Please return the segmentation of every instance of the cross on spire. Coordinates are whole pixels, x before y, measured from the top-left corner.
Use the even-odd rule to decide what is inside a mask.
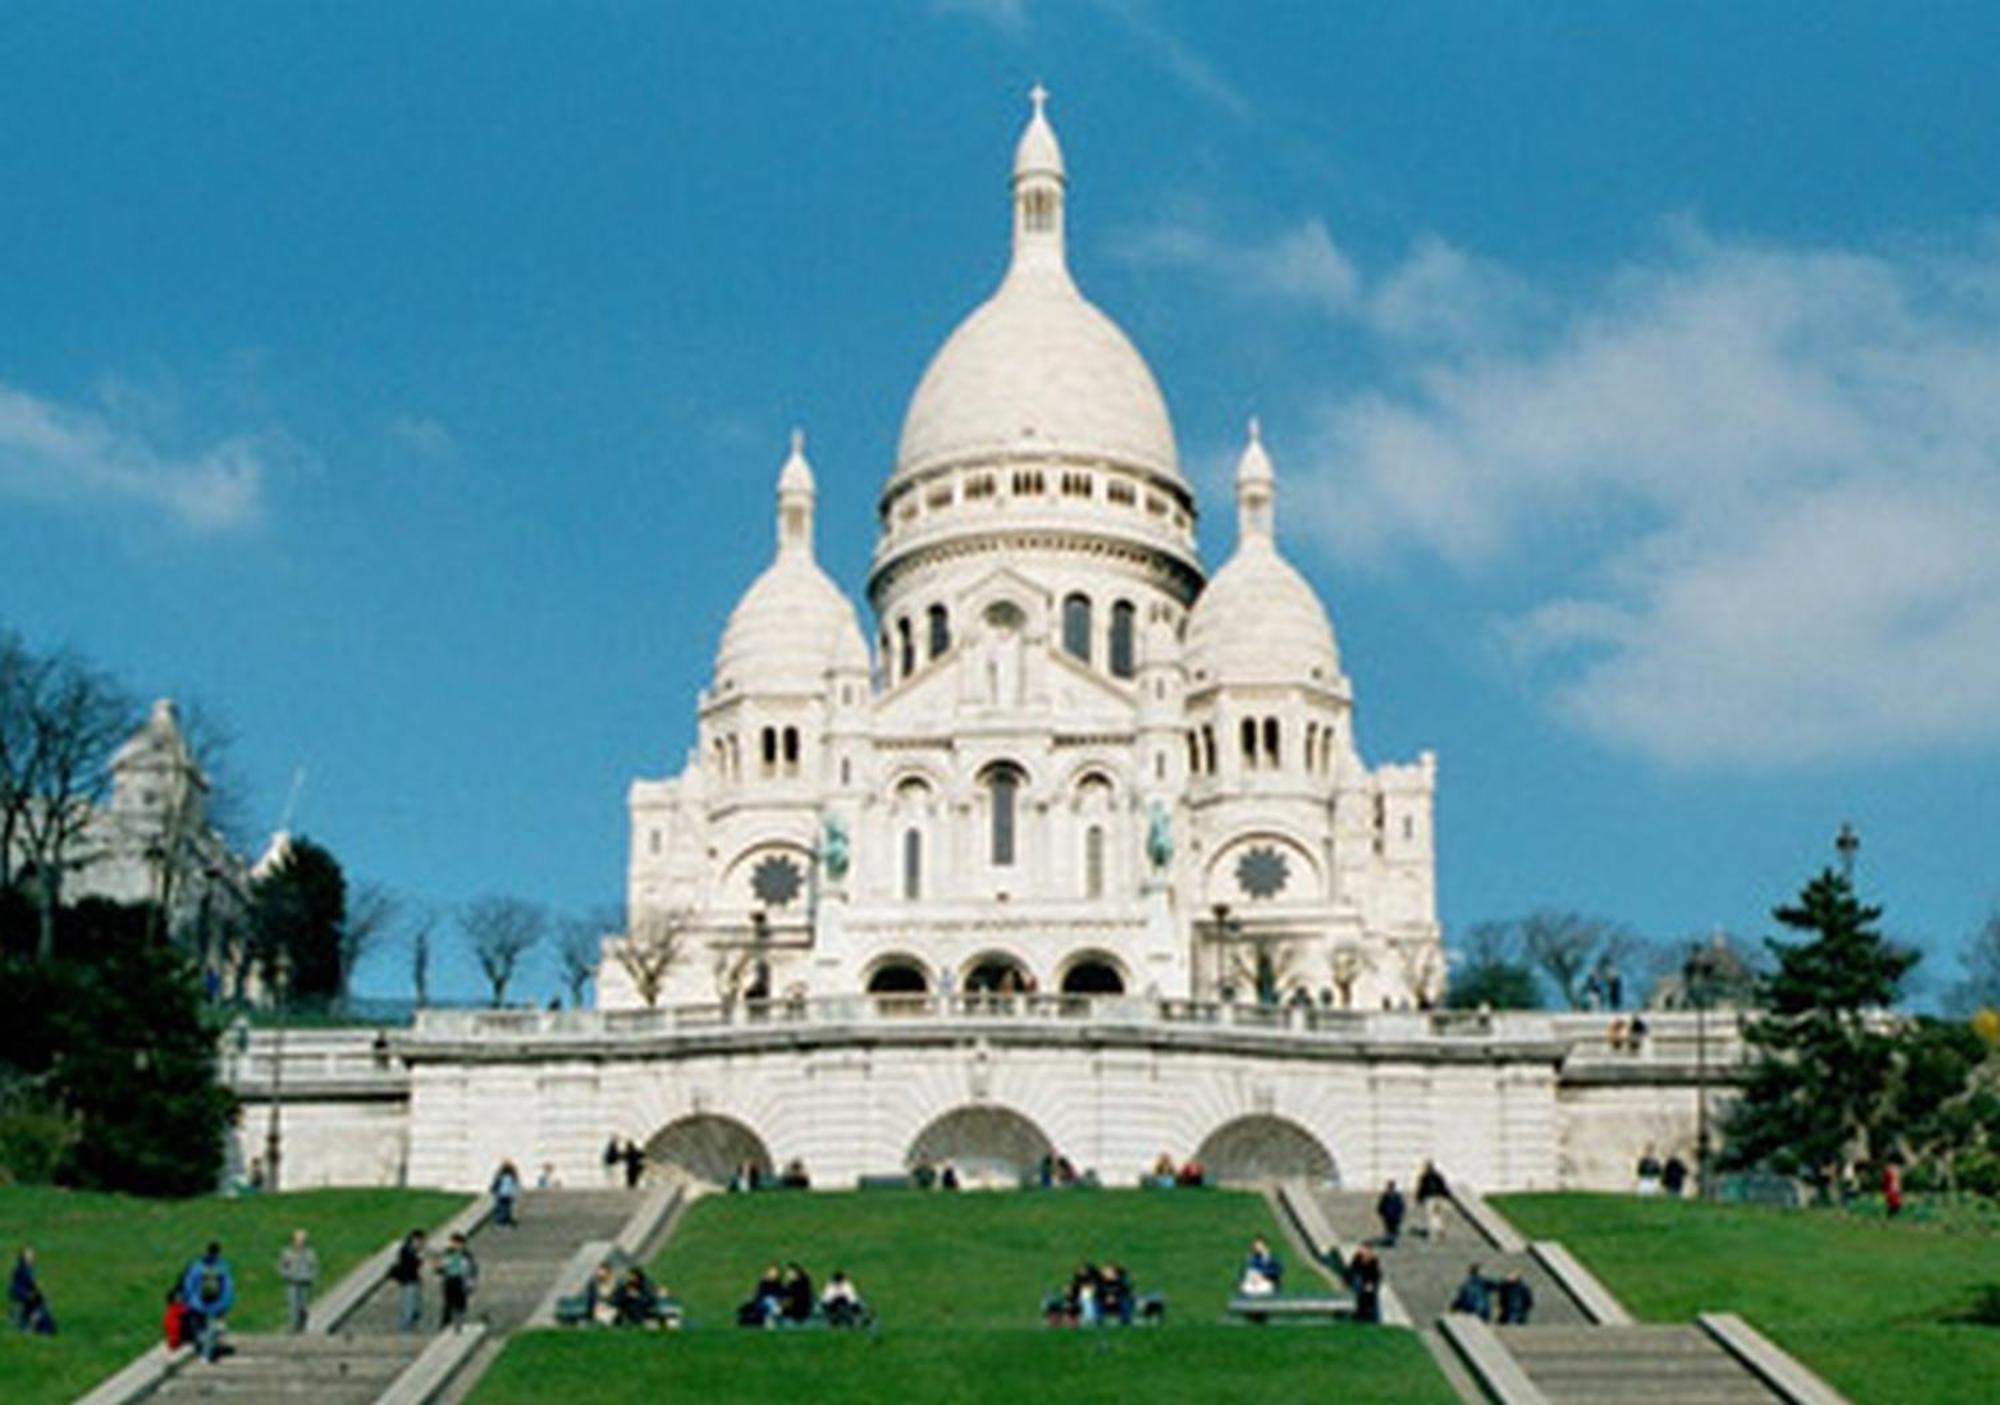
[[[1031,89],[1029,94],[1034,111],[1034,116],[1043,117],[1045,105],[1050,94],[1043,84],[1037,81]]]

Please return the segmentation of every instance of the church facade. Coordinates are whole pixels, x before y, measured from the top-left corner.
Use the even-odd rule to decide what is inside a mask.
[[[1067,170],[1039,92],[1013,161],[1011,262],[997,290],[955,329],[926,369],[907,410],[895,465],[878,499],[879,535],[865,589],[874,631],[813,557],[817,483],[798,435],[777,477],[775,555],[730,614],[698,712],[697,739],[680,774],[631,785],[627,932],[606,942],[597,988],[604,1009],[844,995],[945,996],[1038,991],[1368,1009],[1429,1006],[1445,976],[1435,911],[1432,757],[1370,767],[1359,750],[1353,692],[1325,606],[1279,548],[1279,477],[1254,422],[1237,468],[1234,550],[1211,575],[1198,552],[1196,498],[1181,470],[1169,410],[1147,365],[1121,330],[1079,292],[1065,258]]]

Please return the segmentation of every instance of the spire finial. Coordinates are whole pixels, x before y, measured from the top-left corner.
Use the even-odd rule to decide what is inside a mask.
[[[1029,94],[1034,111],[1033,115],[1038,118],[1043,117],[1046,103],[1050,95],[1048,89],[1038,80],[1032,87]]]
[[[1254,413],[1248,418],[1248,434],[1250,442],[1254,444],[1261,444],[1261,429],[1260,418]]]
[[[802,426],[794,425],[790,433],[790,450],[793,455],[802,455],[805,441],[805,432]]]

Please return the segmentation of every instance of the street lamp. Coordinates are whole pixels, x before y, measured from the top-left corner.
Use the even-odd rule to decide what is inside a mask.
[[[1707,1199],[1710,1192],[1710,1163],[1711,1151],[1708,1115],[1706,1010],[1714,973],[1714,953],[1697,942],[1692,948],[1683,968],[1683,991],[1696,1013],[1697,1055],[1696,1087],[1697,1097],[1697,1185],[1699,1198]]]
[[[1232,920],[1230,905],[1225,902],[1216,902],[1212,908],[1213,919],[1212,930],[1216,952],[1216,997],[1225,1000],[1229,999],[1232,988],[1230,979],[1228,947],[1231,939],[1241,932],[1241,922]]]

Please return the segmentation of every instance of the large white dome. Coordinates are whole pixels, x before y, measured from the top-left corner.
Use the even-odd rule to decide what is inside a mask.
[[[1113,321],[1083,297],[1062,267],[1016,265],[998,290],[954,331],[926,369],[910,405],[902,429],[896,474],[900,478],[968,459],[1024,453],[1103,460],[1145,468],[1165,477],[1179,478],[1174,434],[1165,401],[1143,358]]]

